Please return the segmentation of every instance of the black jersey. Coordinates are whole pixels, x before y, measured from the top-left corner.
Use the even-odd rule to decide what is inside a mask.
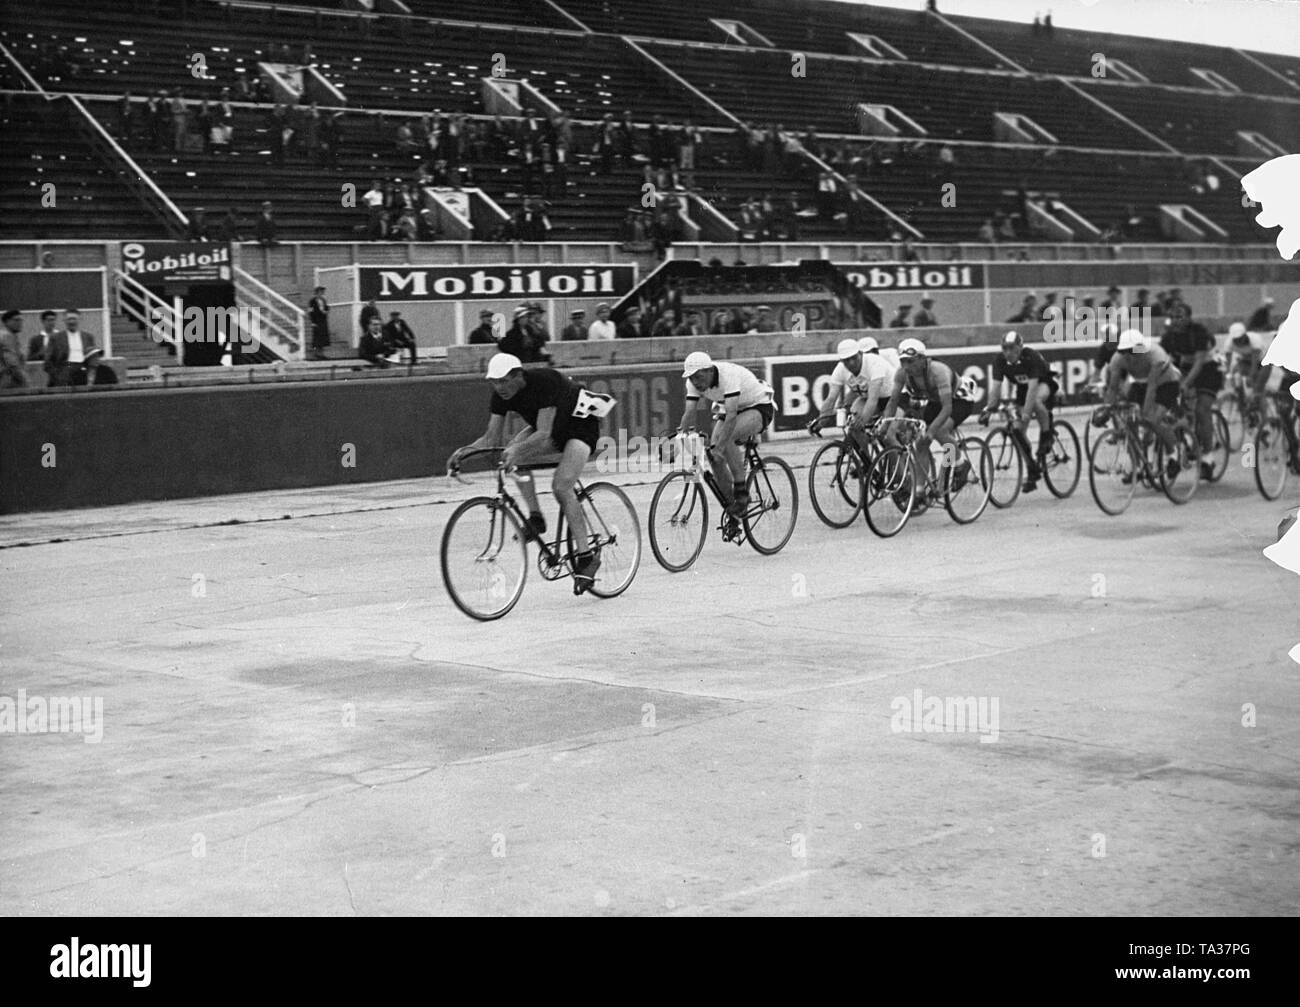
[[[570,416],[576,408],[580,387],[558,371],[546,367],[523,370],[524,387],[509,400],[502,399],[496,392],[492,393],[490,409],[493,415],[504,415],[510,412],[517,414],[531,427],[536,428],[538,414],[542,409],[554,407],[557,411],[557,419]]]
[[[1013,363],[1000,353],[995,358],[993,364],[993,380],[999,382],[1006,378],[1019,385],[1024,385],[1037,378],[1040,382],[1055,381],[1055,376],[1047,362],[1040,352],[1030,347],[1023,347],[1017,360]]]

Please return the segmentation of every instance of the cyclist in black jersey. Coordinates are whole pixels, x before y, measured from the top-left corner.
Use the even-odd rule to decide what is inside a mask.
[[[1031,347],[1026,347],[1017,332],[1011,331],[1004,336],[1000,355],[994,360],[992,380],[987,404],[979,415],[980,423],[985,425],[1000,401],[1003,379],[1010,379],[1016,386],[1016,402],[1022,409],[1020,419],[1011,431],[1027,462],[1028,469],[1023,491],[1034,491],[1041,476],[1043,459],[1050,449],[1052,438],[1052,412],[1060,389],[1056,376],[1041,353]],[[1031,451],[1026,433],[1030,419],[1037,419],[1039,424],[1038,451]]]
[[[483,436],[454,452],[447,465],[454,468],[465,453],[485,448],[505,447],[500,460],[507,466],[557,464],[551,488],[567,519],[575,548],[574,577],[580,593],[590,587],[601,562],[597,551],[590,549],[587,524],[575,492],[575,484],[598,442],[600,416],[606,415],[614,405],[612,397],[591,393],[556,370],[544,366],[525,370],[517,357],[500,352],[489,360],[487,378],[492,387],[489,424]],[[529,508],[529,529],[540,537],[546,529],[530,470],[522,469],[513,475]],[[505,414],[514,413],[524,421],[525,427],[505,445]]]
[[[1195,424],[1196,434],[1203,457],[1208,456],[1213,446],[1214,431],[1212,410],[1218,393],[1224,387],[1224,375],[1214,355],[1217,348],[1216,341],[1206,328],[1193,321],[1190,306],[1180,302],[1173,305],[1161,345],[1182,374],[1181,391],[1185,393],[1193,389],[1195,393]],[[1213,480],[1213,466],[1207,461],[1202,461],[1200,467],[1201,479]]]

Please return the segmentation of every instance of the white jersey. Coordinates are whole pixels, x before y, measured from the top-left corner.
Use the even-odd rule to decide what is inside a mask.
[[[738,410],[765,404],[773,404],[774,394],[772,387],[744,367],[724,361],[715,361],[714,365],[717,369],[717,383],[700,393],[688,380],[686,384],[686,402],[697,401],[702,396],[717,404],[722,404],[728,401],[736,401]]]
[[[842,386],[865,397],[874,385],[879,396],[885,400],[889,399],[897,366],[875,353],[864,353],[862,357],[862,364],[858,374],[854,375],[842,361],[837,364],[830,379],[833,386]]]

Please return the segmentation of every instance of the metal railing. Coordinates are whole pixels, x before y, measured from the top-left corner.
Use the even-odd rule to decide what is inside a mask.
[[[236,300],[242,305],[258,308],[263,325],[259,338],[263,345],[283,359],[304,360],[306,353],[305,328],[305,311],[241,268],[235,267],[232,271],[235,286]]]
[[[183,320],[176,315],[173,305],[169,304],[137,281],[120,270],[114,270],[114,303],[117,311],[140,325],[151,338],[174,347],[178,365],[184,365]]]

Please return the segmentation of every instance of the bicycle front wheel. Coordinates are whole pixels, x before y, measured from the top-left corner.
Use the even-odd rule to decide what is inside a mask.
[[[604,599],[616,597],[625,591],[635,577],[640,563],[642,548],[639,520],[634,506],[623,490],[612,484],[601,482],[585,487],[581,500],[592,542],[599,548],[600,567],[589,593]]]
[[[1009,507],[1017,500],[1021,492],[1025,469],[1025,462],[1022,453],[1008,430],[1004,428],[997,428],[990,433],[986,441],[992,467],[992,479],[990,501],[998,509]]]
[[[863,504],[862,489],[863,467],[856,450],[847,441],[837,440],[826,444],[817,451],[810,464],[808,475],[808,488],[813,508],[823,523],[833,528],[843,528],[852,524]]]
[[[1103,433],[1094,445],[1089,462],[1089,475],[1090,491],[1099,508],[1108,515],[1115,516],[1122,514],[1129,506],[1135,496],[1139,469],[1142,463],[1136,446],[1125,431],[1111,429]]]
[[[746,537],[755,550],[766,556],[780,551],[790,540],[797,520],[798,506],[797,481],[788,464],[780,458],[762,458],[759,467],[750,471],[747,482],[750,504],[743,518]]]
[[[665,476],[656,489],[652,499],[649,515],[649,535],[653,553],[662,567],[671,572],[683,572],[696,561],[703,547],[708,529],[708,506],[705,494],[690,472],[678,471]]]
[[[1224,417],[1229,431],[1228,442],[1229,451],[1234,451],[1240,448],[1244,440],[1245,428],[1245,419],[1240,409],[1236,391],[1226,390],[1219,393],[1216,402],[1217,411]]]
[[[461,504],[448,519],[441,542],[440,557],[443,579],[451,599],[464,614],[479,621],[491,621],[506,615],[521,597],[526,579],[528,563],[525,533],[515,514],[492,497],[475,497]]]
[[[1162,486],[1166,495],[1171,502],[1179,505],[1187,503],[1195,493],[1199,482],[1200,454],[1194,433],[1184,425],[1174,428],[1175,445],[1171,448],[1160,442],[1157,464],[1162,475]]]
[[[1082,469],[1082,459],[1078,436],[1071,424],[1063,420],[1056,420],[1052,426],[1052,440],[1049,452],[1044,458],[1043,475],[1049,490],[1055,497],[1063,499],[1072,495],[1080,480]]]
[[[960,524],[971,524],[983,513],[990,501],[994,479],[992,456],[986,443],[976,437],[968,437],[959,442],[955,463],[947,468],[945,475],[944,499],[945,507],[954,521]]]
[[[1287,481],[1289,448],[1281,420],[1275,417],[1265,420],[1256,433],[1253,444],[1253,467],[1255,483],[1262,496],[1269,501],[1277,500],[1282,494]]]
[[[1222,479],[1228,469],[1231,453],[1231,436],[1227,419],[1220,410],[1214,409],[1211,414],[1212,432],[1212,446],[1203,459],[1210,465],[1209,482],[1216,483]]]
[[[863,511],[867,524],[876,535],[885,539],[896,535],[906,524],[912,512],[915,499],[915,480],[910,453],[905,449],[896,447],[885,450],[876,458],[866,477],[863,493]]]

